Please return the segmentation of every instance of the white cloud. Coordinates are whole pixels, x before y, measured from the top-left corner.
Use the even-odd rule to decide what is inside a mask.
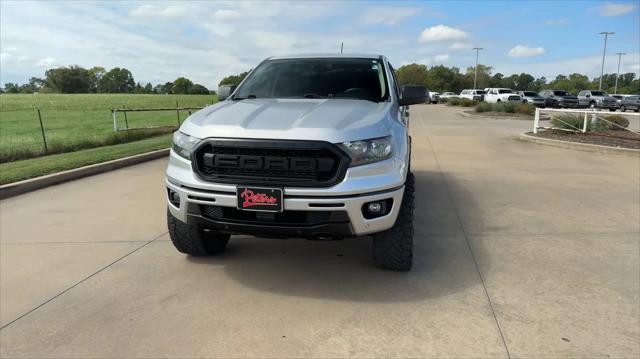
[[[622,15],[626,14],[634,10],[635,6],[634,4],[624,4],[608,2],[598,8],[601,16],[610,17]]]
[[[460,42],[454,42],[449,46],[449,50],[455,51],[464,50],[471,50],[472,48],[472,46],[466,43]]]
[[[633,64],[629,65],[629,69],[632,71],[637,73],[640,72],[640,64],[636,63],[637,64]]]
[[[541,55],[547,51],[542,47],[530,47],[527,45],[517,45],[509,51],[508,54],[509,57],[529,57]]]
[[[55,64],[56,64],[56,59],[52,57],[48,56],[44,58],[43,58],[38,61],[37,60],[36,66],[43,67],[49,67]]]
[[[449,54],[438,54],[437,56],[436,54],[434,58],[435,62],[441,62],[439,63],[445,62],[450,58]]]
[[[185,6],[175,5],[160,6],[148,4],[144,4],[131,12],[131,15],[135,17],[150,18],[166,18],[173,19],[180,18],[187,15],[187,9]]]
[[[546,25],[555,26],[562,26],[567,24],[567,20],[565,19],[560,18],[558,19],[547,19],[545,22]]]
[[[215,20],[233,20],[238,19],[242,17],[241,13],[235,10],[224,9],[220,9],[215,11],[212,17]]]
[[[465,32],[459,29],[454,28],[444,25],[436,25],[436,26],[425,28],[420,35],[419,40],[421,42],[435,42],[451,40],[458,40],[467,38],[469,35]]]
[[[360,19],[365,25],[379,25],[394,26],[401,22],[401,21],[416,15],[420,12],[420,9],[407,7],[393,7],[377,6],[366,9]]]

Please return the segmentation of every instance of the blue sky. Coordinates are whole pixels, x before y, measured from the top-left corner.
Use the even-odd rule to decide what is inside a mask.
[[[640,1],[425,1],[401,2],[363,1],[335,2],[330,1],[258,2],[221,1],[171,2],[150,1],[100,2],[67,1],[16,2],[2,0],[0,4],[0,82],[26,82],[30,76],[43,76],[46,68],[74,64],[83,66],[126,67],[132,71],[136,81],[157,83],[171,81],[180,76],[186,76],[213,89],[223,76],[250,69],[265,57],[293,53],[338,52],[342,41],[346,52],[386,54],[396,67],[409,63],[440,64],[465,68],[474,64],[475,56],[472,47],[483,47],[479,62],[492,66],[495,72],[506,74],[525,72],[550,78],[574,72],[585,73],[592,77],[599,75],[603,43],[602,30],[615,32],[608,44],[605,72],[615,72],[617,64],[616,52],[625,52],[620,72],[634,72],[640,75]]]

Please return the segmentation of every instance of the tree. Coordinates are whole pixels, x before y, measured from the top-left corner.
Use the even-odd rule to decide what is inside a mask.
[[[62,93],[85,93],[89,92],[91,85],[91,81],[89,71],[77,65],[73,65],[73,66],[50,69],[45,72],[45,76],[47,87],[54,91]]]
[[[219,82],[218,86],[225,85],[239,85],[250,72],[251,70],[244,72],[237,75],[231,75],[224,78]]]
[[[101,93],[132,93],[135,87],[135,81],[129,69],[116,67],[110,70],[99,79],[97,89]]]
[[[429,72],[426,65],[418,64],[411,64],[402,66],[395,71],[399,84],[402,85],[412,84],[417,85],[422,85],[428,87],[429,76]]]
[[[477,78],[476,87],[477,89],[481,89],[492,86],[494,85],[491,82],[491,74],[493,69],[491,66],[480,64],[478,64]],[[475,67],[468,67],[466,70],[466,77],[468,78],[467,83],[469,83],[468,88],[473,87],[475,71]]]
[[[4,88],[4,92],[9,93],[19,93],[19,85],[16,83],[5,83]]]
[[[153,89],[153,87],[151,83],[147,83],[144,88],[145,93],[150,94],[154,92]]]
[[[98,88],[98,84],[100,80],[106,73],[106,71],[104,67],[95,66],[90,69],[89,70],[89,74],[91,82],[90,88],[90,92],[94,93],[97,92]]]
[[[181,77],[176,79],[173,83],[172,89],[172,93],[177,94],[186,94],[190,93],[191,87],[193,86],[193,82],[185,77]]]
[[[194,84],[190,89],[189,93],[192,94],[209,94],[209,90],[204,86],[200,84]]]

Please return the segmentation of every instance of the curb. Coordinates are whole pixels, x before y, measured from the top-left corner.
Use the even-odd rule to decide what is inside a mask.
[[[168,156],[171,149],[168,148],[131,156],[86,166],[25,180],[12,183],[0,186],[0,200],[8,198],[50,186],[106,172],[160,158]]]
[[[529,135],[525,133],[521,133],[518,137],[519,140],[538,144],[561,148],[573,149],[578,150],[601,153],[612,153],[632,155],[640,154],[640,150],[634,149],[614,147],[599,145],[565,141],[553,139],[548,139]]]

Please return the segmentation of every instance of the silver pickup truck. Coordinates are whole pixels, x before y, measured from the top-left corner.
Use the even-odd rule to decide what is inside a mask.
[[[262,237],[300,237],[323,240],[368,235],[373,239],[373,262],[381,268],[406,271],[412,267],[414,190],[414,178],[410,170],[411,141],[408,131],[408,105],[426,103],[428,94],[424,86],[399,85],[391,65],[383,55],[302,55],[266,59],[256,67],[226,100],[205,108],[188,117],[175,134],[166,175],[169,235],[178,251],[192,255],[207,255],[223,252],[232,234],[247,234]]]
[[[596,108],[603,109],[608,109],[611,111],[616,111],[617,107],[617,100],[606,92],[594,90],[584,90],[579,92],[578,97],[578,103],[580,107],[586,107],[594,109]]]

